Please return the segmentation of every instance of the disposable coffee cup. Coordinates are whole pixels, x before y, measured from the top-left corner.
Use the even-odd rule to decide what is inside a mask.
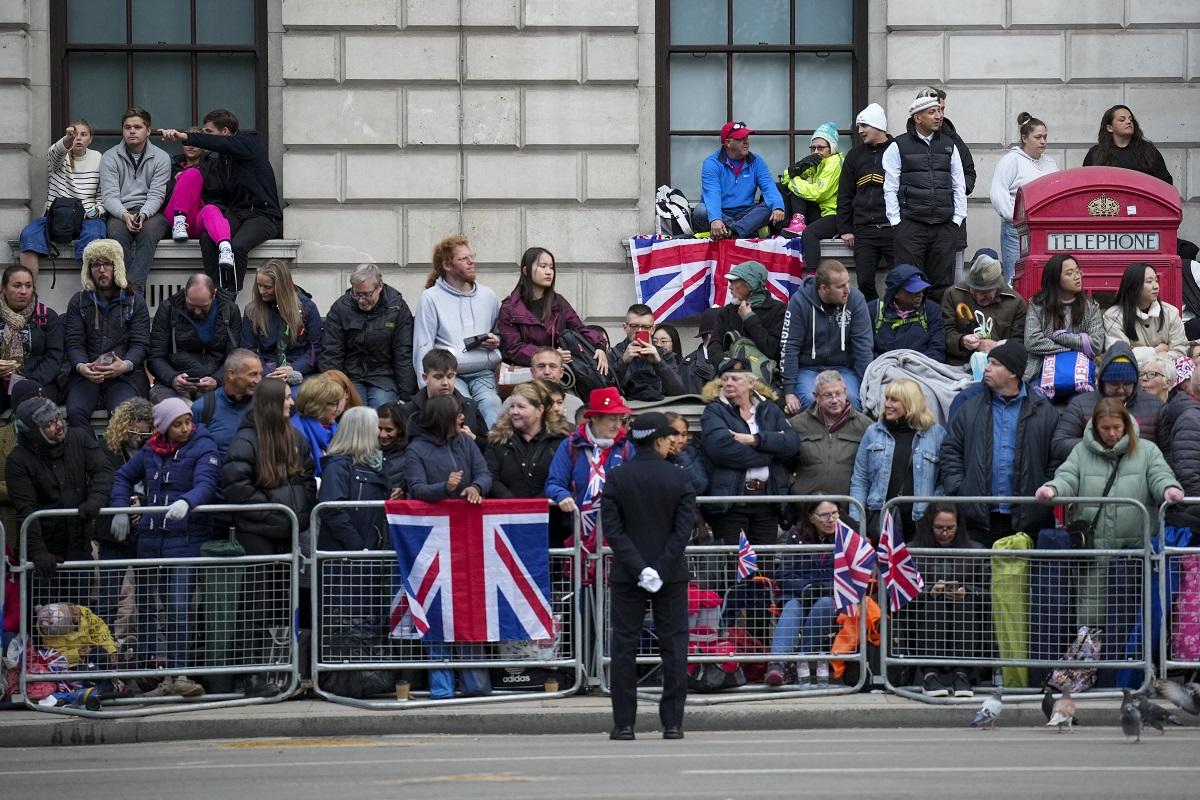
[[[409,699],[410,689],[410,685],[408,681],[400,680],[395,683],[395,696],[398,701],[406,701]]]
[[[544,691],[548,693],[554,693],[559,691],[559,683],[557,678],[551,677],[544,682]]]

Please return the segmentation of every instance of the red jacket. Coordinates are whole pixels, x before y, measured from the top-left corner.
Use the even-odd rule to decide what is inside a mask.
[[[599,349],[605,345],[599,333],[585,329],[584,324],[570,304],[560,295],[556,295],[553,309],[548,320],[544,321],[535,316],[525,304],[518,290],[514,290],[501,304],[498,321],[498,332],[502,342],[502,352],[506,362],[521,366],[530,366],[533,354],[543,347],[552,346],[557,347],[559,334],[564,330],[577,329]]]

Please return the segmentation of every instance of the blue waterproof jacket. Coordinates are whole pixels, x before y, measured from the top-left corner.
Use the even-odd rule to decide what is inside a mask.
[[[736,174],[722,147],[704,160],[701,172],[702,199],[710,221],[721,219],[723,213],[731,209],[748,207],[756,204],[756,192],[761,190],[764,203],[771,209],[784,209],[784,204],[772,174],[764,159],[753,153],[748,154],[740,173]]]

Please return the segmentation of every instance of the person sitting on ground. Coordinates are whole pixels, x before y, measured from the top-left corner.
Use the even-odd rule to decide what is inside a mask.
[[[457,388],[457,371],[458,363],[453,353],[446,349],[436,348],[427,352],[422,360],[422,387],[404,407],[407,426],[411,431],[416,416],[420,414],[430,398],[449,395],[456,399],[464,419],[463,435],[474,440],[481,450],[485,449],[488,432],[473,400],[463,395]]]
[[[245,349],[239,348],[234,350],[226,357],[222,370],[222,382],[215,391],[205,393],[192,403],[192,412],[196,422],[203,424],[217,446],[219,453],[224,454],[250,408],[252,399],[262,378],[261,362],[253,353]]]
[[[79,509],[79,517],[58,517],[35,520],[24,534],[27,552],[38,577],[47,578],[55,574],[59,562],[89,559],[94,526],[99,510],[105,506],[113,484],[113,469],[90,430],[67,429],[62,410],[52,401],[42,396],[22,401],[15,411],[17,422],[17,443],[7,458],[5,470],[9,499],[19,528],[36,511],[51,509]],[[86,598],[76,596],[56,599],[84,602]]]
[[[914,350],[937,362],[945,361],[945,338],[941,309],[927,294],[931,284],[922,271],[910,264],[898,264],[887,274],[884,297],[867,304],[873,327],[873,352],[878,355],[901,349]]]
[[[891,381],[886,387],[882,418],[867,429],[855,459],[850,493],[866,511],[868,520],[858,520],[864,534],[876,542],[881,531],[883,506],[889,499],[900,496],[929,496],[942,494],[942,480],[938,467],[938,456],[945,434],[944,428],[935,422],[918,383],[908,377]],[[927,504],[919,501],[898,515],[905,539],[911,539],[917,522],[924,516]],[[855,515],[857,506],[851,506],[851,516]]]
[[[389,403],[381,406],[376,410],[379,420],[379,444],[383,459],[383,472],[391,488],[390,499],[401,499],[405,498],[403,471],[403,458],[408,442],[408,417],[399,404]]]
[[[623,327],[627,337],[609,350],[608,361],[617,380],[621,394],[631,400],[648,401],[661,401],[664,397],[685,394],[686,388],[680,379],[677,361],[674,354],[662,350],[649,341],[654,326],[653,311],[645,304],[634,304],[628,308]]]
[[[242,510],[232,515],[238,540],[249,557],[290,553],[295,545],[306,555],[311,554],[310,520],[317,496],[315,465],[307,442],[289,422],[294,400],[288,385],[278,380],[269,380],[257,387],[251,409],[230,445],[221,469],[224,502],[232,504],[281,504],[294,511],[298,525],[298,541],[293,545],[292,524],[282,512]],[[247,567],[244,591],[238,609],[238,628],[244,656],[249,663],[270,663],[274,636],[270,630],[271,618],[289,606],[285,583],[280,581],[282,564],[270,563]],[[281,690],[269,674],[250,674],[242,682],[246,696],[274,696]]]
[[[1073,256],[1060,254],[1050,258],[1043,270],[1040,291],[1031,298],[1026,319],[1025,344],[1029,357],[1023,380],[1032,381],[1045,388],[1047,382],[1043,380],[1044,361],[1065,352],[1079,352],[1089,359],[1104,351],[1106,338],[1103,319],[1097,302],[1083,291],[1081,266]]]
[[[415,425],[404,458],[403,469],[408,495],[412,499],[433,502],[449,499],[465,499],[468,503],[479,504],[492,488],[492,476],[482,455],[469,437],[460,435],[463,421],[458,403],[452,395],[440,395],[429,399],[414,421]]]
[[[1051,441],[1058,423],[1058,414],[1045,397],[1021,380],[1027,355],[1021,341],[1012,339],[989,351],[981,391],[967,398],[949,420],[939,456],[938,469],[947,496],[1029,496],[1051,476]],[[1053,522],[1044,508],[1023,504],[1000,503],[989,505],[971,503],[961,507],[965,528],[973,539],[987,547],[1016,531],[1037,531]]]
[[[220,458],[215,444],[202,424],[194,424],[189,404],[178,398],[167,398],[154,407],[155,434],[115,475],[109,505],[116,508],[128,508],[136,485],[142,483],[149,507],[168,507],[166,514],[140,514],[137,538],[138,559],[198,558],[204,542],[211,538],[212,527],[210,514],[192,512],[197,507],[211,503],[219,496]],[[194,697],[204,693],[203,686],[178,672],[187,664],[196,662],[193,652],[194,612],[191,601],[197,571],[190,566],[137,570],[138,644],[141,655],[167,674],[158,687],[145,695]],[[110,528],[116,536],[130,529],[129,514],[118,514],[111,519]]]
[[[1137,354],[1138,359],[1139,387],[1141,392],[1158,399],[1165,404],[1169,401],[1170,392],[1176,381],[1176,373],[1175,362],[1165,354],[1152,351],[1139,347]],[[1157,432],[1155,437],[1162,441],[1162,432]]]
[[[39,266],[39,256],[49,255],[50,249],[47,233],[47,214],[56,199],[77,200],[82,204],[84,218],[80,232],[75,239],[74,252],[76,260],[82,260],[82,252],[90,242],[105,237],[107,229],[100,193],[100,174],[101,152],[89,149],[93,136],[93,128],[87,120],[78,117],[67,127],[63,137],[54,141],[47,152],[47,196],[43,213],[23,228],[20,235],[20,265],[26,268],[36,282]]]
[[[811,406],[816,375],[828,369],[835,369],[842,375],[851,405],[861,411],[859,396],[861,380],[874,356],[871,320],[862,292],[850,286],[850,277],[845,267],[838,261],[826,260],[818,268],[815,275],[805,278],[788,303],[781,340],[781,366],[787,413],[794,414]]]
[[[151,400],[160,400],[170,396],[178,396],[190,401],[200,394],[216,390],[226,356],[238,347],[241,327],[241,315],[236,303],[230,296],[218,293],[215,285],[205,273],[191,275],[184,287],[158,306],[154,317],[150,341],[149,368],[156,382],[151,391]]]
[[[524,252],[519,265],[520,273],[517,285],[500,306],[497,324],[505,362],[520,366],[530,366],[534,355],[541,347],[561,347],[560,335],[567,330],[576,330],[595,347],[595,362],[597,370],[604,376],[608,373],[606,348],[601,338],[593,331],[587,329],[569,302],[554,290],[557,272],[553,254],[541,247],[531,247]],[[573,354],[568,350],[560,349],[564,363],[569,363]]]
[[[1185,355],[1189,343],[1179,309],[1160,300],[1160,283],[1157,270],[1149,263],[1135,262],[1127,267],[1122,276],[1114,302],[1103,314],[1106,346],[1111,346],[1114,341],[1125,341],[1135,348],[1144,347],[1151,348],[1173,361]]]
[[[832,552],[806,552],[781,556],[776,586],[784,603],[775,627],[771,649],[772,661],[768,662],[765,681],[768,686],[782,686],[787,680],[787,671],[784,661],[775,659],[795,654],[814,655],[828,652],[831,636],[836,626],[837,611],[832,593],[834,557]],[[839,508],[832,501],[807,502],[801,507],[799,523],[789,532],[787,543],[793,545],[832,545],[839,525]],[[801,689],[828,687],[829,682],[829,661],[816,661],[815,680],[809,660],[801,660],[795,666],[796,682]]]
[[[557,409],[559,414],[568,420],[573,420],[577,412],[584,404],[583,400],[576,394],[567,392],[563,384],[565,369],[562,353],[557,349],[549,346],[538,349],[531,358],[531,371],[533,379],[557,386],[561,392],[562,400],[562,407]]]
[[[881,263],[888,269],[894,261],[894,236],[887,218],[883,194],[884,172],[881,157],[893,140],[887,132],[887,116],[880,105],[872,103],[857,115],[855,127],[862,142],[847,153],[839,180],[837,213],[838,231],[843,241],[854,253],[857,285],[868,302],[877,298],[876,271]]]
[[[256,353],[263,364],[264,376],[284,380],[294,388],[317,369],[322,333],[322,321],[318,310],[310,295],[294,285],[290,269],[284,261],[272,259],[256,270],[254,289],[242,315],[240,345]]]
[[[982,656],[981,624],[990,587],[989,565],[986,560],[947,553],[946,555],[914,557],[925,582],[925,590],[897,616],[900,638],[907,643],[910,656],[923,655],[952,660]],[[932,504],[910,545],[914,547],[944,550],[984,550],[985,546],[971,538],[958,518],[958,507],[950,503],[938,502]],[[974,693],[967,672],[961,667],[943,667],[928,667],[923,671],[922,688],[925,695],[931,697],[973,697]]]
[[[818,209],[818,216],[809,220],[801,235],[804,263],[816,265],[821,261],[821,240],[837,237],[838,232],[837,209],[840,177],[845,158],[839,147],[839,136],[836,123],[829,121],[819,126],[810,138],[809,154],[780,175],[779,182],[784,191]],[[798,221],[793,214],[792,222],[781,232],[785,236],[794,236],[791,226]]]
[[[65,353],[71,371],[66,384],[66,402],[68,425],[90,431],[92,413],[102,402],[110,413],[122,402],[132,397],[147,395],[149,388],[144,368],[150,345],[150,319],[144,298],[131,290],[126,278],[123,252],[119,243],[111,239],[97,239],[85,248],[81,269],[82,290],[71,298],[63,324]]]
[[[58,379],[64,360],[63,324],[58,314],[38,300],[35,285],[36,276],[24,265],[11,265],[4,270],[0,283],[0,412],[12,407],[11,394],[16,384],[22,381],[31,381],[42,388],[42,395],[54,401],[58,399]]]
[[[765,266],[756,261],[745,261],[733,267],[727,275],[729,290],[732,300],[718,310],[711,348],[715,353],[710,359],[718,368],[732,338],[746,336],[766,358],[779,361],[782,335],[788,305],[772,296],[768,287],[768,274]]]
[[[1140,377],[1137,360],[1128,344],[1119,341],[1106,350],[1097,373],[1097,391],[1077,394],[1070,400],[1057,423],[1051,444],[1053,458],[1056,464],[1066,460],[1073,448],[1083,439],[1086,426],[1096,405],[1103,398],[1110,397],[1120,400],[1137,422],[1139,439],[1157,444],[1157,424],[1164,402],[1140,390]]]
[[[490,428],[500,416],[501,404],[497,389],[495,370],[501,360],[501,337],[496,333],[500,304],[491,288],[477,282],[475,256],[467,239],[461,236],[451,236],[440,241],[434,248],[432,260],[433,268],[427,278],[418,306],[412,345],[413,364],[419,366],[428,350],[442,347],[458,354],[458,371],[456,381],[459,391],[473,399],[485,424]]]
[[[217,237],[221,234],[206,222],[200,241],[206,271],[222,289],[235,295],[241,291],[250,251],[267,240],[278,236],[283,215],[278,197],[276,179],[266,146],[256,137],[239,132],[239,121],[234,113],[226,109],[213,109],[202,119],[203,131],[195,134],[166,128],[162,133],[164,141],[178,141],[200,147],[214,154],[204,171],[203,200],[218,209],[227,221],[230,236],[226,241]]]
[[[722,147],[706,158],[701,169],[702,206],[696,207],[697,228],[707,221],[712,239],[757,237],[760,228],[769,224],[777,228],[785,221],[784,201],[776,186],[770,169],[762,157],[751,152],[749,137],[753,132],[744,122],[728,122],[722,128],[720,138]],[[762,196],[762,201],[757,200],[758,191]]]
[[[382,272],[376,264],[360,264],[350,276],[350,289],[333,303],[325,319],[318,361],[318,371],[341,370],[351,378],[360,397],[372,407],[388,402],[407,401],[415,394],[417,386],[411,358],[413,343],[413,317],[401,293],[384,282]]]
[[[345,398],[344,390],[338,382],[323,375],[309,377],[301,386],[295,401],[295,409],[290,422],[305,438],[309,445],[315,466],[315,475],[319,477],[322,473],[322,461],[338,428],[338,420]]]
[[[121,119],[122,141],[105,152],[101,158],[99,184],[103,205],[107,214],[107,238],[117,242],[123,251],[123,262],[128,268],[129,287],[143,297],[158,243],[166,232],[170,222],[159,213],[166,199],[165,193],[171,170],[168,154],[148,141],[151,128],[150,114],[145,109],[135,106],[125,111]]]
[[[844,380],[837,370],[825,370],[816,376],[813,390],[814,402],[807,411],[791,416],[790,425],[799,437],[799,449],[793,467],[790,489],[794,495],[848,495],[856,455],[865,431],[872,423],[870,418],[853,408],[848,399]]]
[[[976,254],[963,279],[946,291],[941,302],[941,316],[945,333],[946,363],[965,366],[976,352],[986,355],[1002,342],[1010,340],[1024,342],[1027,308],[1026,301],[1004,281],[1002,265],[993,252],[981,249]]]

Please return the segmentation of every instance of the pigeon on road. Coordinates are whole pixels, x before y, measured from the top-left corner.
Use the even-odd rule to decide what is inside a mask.
[[[1065,727],[1068,732],[1072,732],[1076,707],[1076,702],[1072,699],[1069,689],[1064,689],[1062,697],[1053,704],[1052,715],[1046,727],[1057,727],[1059,734]]]
[[[1153,686],[1156,693],[1162,696],[1185,712],[1194,715],[1200,715],[1200,684],[1192,682],[1182,686],[1174,681],[1167,679],[1155,680]]]
[[[1122,731],[1127,738],[1126,742],[1133,738],[1133,743],[1140,743],[1140,737],[1142,729],[1142,719],[1137,707],[1134,702],[1128,689],[1124,689],[1120,713],[1120,722]]]
[[[1143,722],[1159,731],[1161,735],[1165,735],[1165,724],[1182,725],[1175,713],[1152,702],[1144,695],[1138,695],[1137,700],[1137,708]]]
[[[1044,687],[1044,691],[1041,703],[1041,710],[1048,723],[1052,717],[1055,703],[1050,686],[1048,684]]]
[[[971,723],[969,727],[995,729],[995,723],[1003,708],[1002,697],[1002,688],[998,688],[993,694],[984,701]]]

